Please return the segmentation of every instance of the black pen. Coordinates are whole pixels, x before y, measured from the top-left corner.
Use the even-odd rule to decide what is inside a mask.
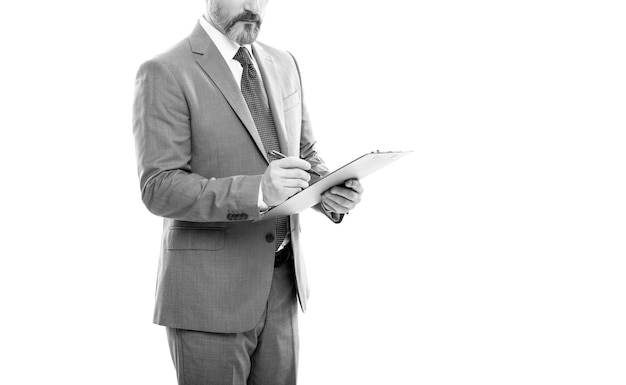
[[[288,157],[287,156],[278,151],[274,150],[272,150],[269,154],[281,159],[284,158]],[[312,169],[308,169],[310,170],[304,170],[315,175],[319,177],[321,177],[321,174],[320,174],[316,171]]]

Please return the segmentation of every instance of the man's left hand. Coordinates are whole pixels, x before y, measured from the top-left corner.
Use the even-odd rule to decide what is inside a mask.
[[[362,186],[357,179],[350,179],[345,182],[344,185],[338,185],[331,188],[322,194],[322,205],[328,210],[340,214],[344,214],[353,209],[361,201],[361,197],[364,191]]]

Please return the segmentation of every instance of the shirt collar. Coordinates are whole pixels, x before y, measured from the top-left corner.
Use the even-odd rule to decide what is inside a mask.
[[[204,15],[199,20],[200,24],[209,36],[226,62],[227,64],[232,60],[239,49],[240,45],[231,40],[207,21]],[[249,50],[248,51],[254,62],[255,62],[254,56],[252,53],[252,48],[250,44],[248,44],[242,46]]]

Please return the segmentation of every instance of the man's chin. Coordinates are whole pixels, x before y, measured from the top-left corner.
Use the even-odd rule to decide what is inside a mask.
[[[258,35],[258,29],[252,27],[249,31],[244,29],[245,30],[236,30],[234,29],[230,31],[228,35],[230,39],[236,42],[241,45],[252,44],[256,39]]]

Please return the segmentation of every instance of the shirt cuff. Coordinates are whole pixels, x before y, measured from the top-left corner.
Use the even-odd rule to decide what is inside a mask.
[[[259,190],[258,199],[257,203],[259,211],[261,214],[265,213],[269,208],[265,202],[264,203],[263,195],[262,191],[261,184],[259,186]]]

